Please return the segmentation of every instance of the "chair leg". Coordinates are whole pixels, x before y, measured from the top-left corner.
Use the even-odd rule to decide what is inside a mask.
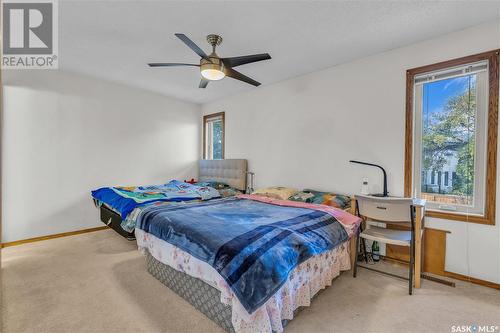
[[[414,261],[415,262],[414,258],[415,256],[415,252],[414,239],[413,230],[411,233],[410,252],[409,274],[409,295],[412,295],[413,285]]]
[[[358,247],[359,249],[359,235],[360,234],[356,235],[355,256],[354,257],[353,277],[356,278],[357,272],[357,264],[359,252]]]

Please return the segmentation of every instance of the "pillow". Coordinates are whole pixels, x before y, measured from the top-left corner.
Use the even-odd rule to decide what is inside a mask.
[[[305,202],[309,203],[312,202],[311,200],[314,196],[315,195],[309,192],[300,191],[288,198],[288,200],[300,202]]]
[[[195,185],[200,186],[208,186],[217,189],[222,189],[230,187],[230,186],[224,183],[219,182],[215,181],[207,181],[205,182],[199,182],[195,183]]]
[[[222,198],[239,195],[243,193],[243,192],[231,187],[227,187],[225,188],[217,189]]]
[[[349,207],[351,203],[351,199],[348,195],[343,195],[330,192],[324,192],[306,189],[302,192],[307,193],[313,195],[306,201],[317,204],[321,204],[331,206],[342,209],[345,209]]]
[[[292,188],[282,187],[267,187],[269,188],[264,188],[256,190],[252,194],[278,199],[285,200],[292,196],[298,192],[298,190]]]

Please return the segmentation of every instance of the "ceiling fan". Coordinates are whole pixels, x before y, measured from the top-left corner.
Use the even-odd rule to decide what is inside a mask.
[[[233,69],[235,67],[246,64],[271,59],[271,56],[267,53],[243,56],[224,58],[220,58],[215,51],[216,47],[222,43],[222,36],[211,34],[207,36],[207,41],[212,47],[212,53],[208,55],[190,39],[185,34],[176,33],[175,35],[192,50],[201,57],[199,64],[179,63],[148,63],[150,67],[192,66],[199,67],[202,77],[198,88],[204,88],[208,85],[209,81],[215,81],[220,80],[227,76],[247,83],[258,87],[260,83]]]

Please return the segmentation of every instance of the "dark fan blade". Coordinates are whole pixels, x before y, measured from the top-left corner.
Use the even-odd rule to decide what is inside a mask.
[[[196,64],[178,63],[149,63],[148,65],[151,67],[165,67],[182,66],[194,66],[198,67],[201,65]]]
[[[199,85],[199,88],[206,88],[209,82],[210,81],[204,78],[202,78]]]
[[[190,39],[185,35],[180,33],[176,33],[175,36],[179,38],[182,41],[191,49],[201,57],[211,62],[211,61],[205,52],[199,47]]]
[[[233,67],[239,66],[245,64],[261,61],[271,59],[271,56],[267,53],[262,53],[264,54],[259,54],[243,56],[236,57],[224,58],[221,59],[224,63],[226,66]]]
[[[252,79],[233,69],[226,66],[225,71],[226,76],[242,81],[255,86],[259,86],[261,84],[260,83]]]

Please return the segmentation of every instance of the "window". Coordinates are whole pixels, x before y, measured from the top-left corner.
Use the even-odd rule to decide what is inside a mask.
[[[203,117],[203,133],[204,159],[224,159],[224,142],[225,120],[225,115],[224,111],[219,113],[207,115]]]
[[[494,224],[495,208],[497,124],[498,100],[499,52],[494,51],[409,70],[407,77],[406,142],[405,177],[405,195],[421,197],[427,200],[427,215],[442,218],[489,224]],[[430,173],[430,177],[415,177]]]

